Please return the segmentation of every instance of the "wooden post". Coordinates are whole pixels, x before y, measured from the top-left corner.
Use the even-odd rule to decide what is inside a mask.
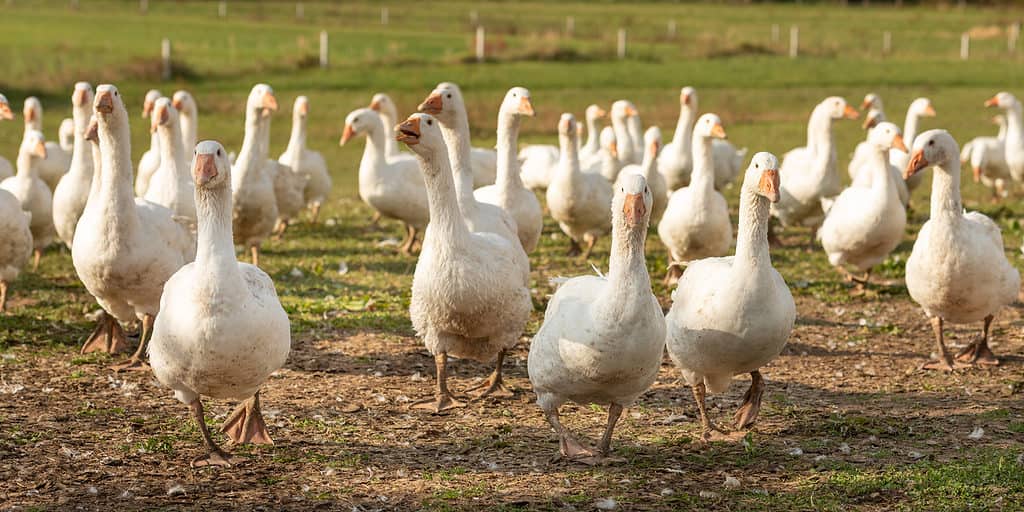
[[[148,0],[140,0],[139,5],[140,13],[144,15],[148,13]]]
[[[626,56],[626,30],[623,28],[618,29],[617,46],[617,55],[619,59],[624,59]]]
[[[380,19],[381,25],[388,25],[389,23],[389,10],[386,6],[381,8],[381,12]]]
[[[218,16],[222,18],[226,18],[227,14],[227,4],[226,0],[221,0],[218,4]]]
[[[780,40],[780,26],[777,24],[772,24],[771,29],[771,42],[774,44],[778,44]]]
[[[171,41],[167,38],[163,38],[161,44],[162,70],[162,79],[166,81],[170,80],[172,76],[171,55]]]
[[[882,50],[884,55],[887,55],[891,53],[892,35],[891,31],[885,31],[883,34]]]
[[[79,8],[79,0],[71,0],[70,3],[70,8],[73,10],[78,10]]]
[[[304,19],[304,6],[302,2],[297,2],[295,8],[295,13],[296,19],[300,20]]]
[[[667,34],[668,39],[675,39],[677,31],[677,25],[675,20],[673,19],[668,21]]]
[[[476,60],[479,62],[483,62],[485,59],[485,30],[482,25],[478,25],[476,29],[475,38],[475,50]]]
[[[475,27],[479,24],[479,19],[478,12],[475,10],[471,10],[469,16],[470,24]]]
[[[321,69],[327,69],[329,64],[328,45],[328,34],[326,30],[321,30],[319,39],[320,47],[319,64]]]
[[[797,25],[792,25],[790,32],[790,37],[789,58],[798,58],[799,36],[799,30]]]
[[[1014,22],[1009,26],[1008,31],[1007,48],[1010,53],[1016,53],[1016,49],[1018,40],[1019,39],[1021,26],[1019,22]]]
[[[960,55],[961,60],[969,60],[970,44],[970,37],[969,33],[964,32],[961,36]]]
[[[573,37],[574,33],[575,25],[574,16],[566,16],[566,34],[569,38]]]

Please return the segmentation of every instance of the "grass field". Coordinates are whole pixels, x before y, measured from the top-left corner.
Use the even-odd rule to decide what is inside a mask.
[[[526,340],[507,363],[516,398],[477,404],[451,415],[431,416],[409,411],[406,403],[430,393],[433,362],[412,331],[407,312],[414,259],[395,254],[396,222],[373,231],[355,189],[361,141],[338,147],[344,116],[385,90],[406,114],[440,81],[458,81],[467,98],[476,146],[493,145],[497,104],[511,85],[529,87],[539,116],[523,123],[523,141],[551,143],[559,114],[628,97],[638,105],[645,124],[659,124],[668,138],[678,115],[678,88],[697,86],[701,110],[719,113],[734,144],[779,154],[804,143],[808,112],[822,97],[839,94],[856,103],[870,90],[883,95],[889,117],[901,123],[908,102],[928,95],[939,114],[922,128],[947,128],[959,141],[995,131],[981,102],[1001,89],[1024,95],[1024,57],[1006,51],[1006,25],[1024,16],[1024,9],[901,8],[774,5],[486,3],[389,2],[386,27],[375,3],[303,4],[304,19],[296,19],[295,3],[230,2],[226,19],[217,16],[217,2],[151,1],[144,16],[133,1],[29,2],[0,4],[0,88],[17,112],[27,94],[44,100],[46,135],[54,139],[75,80],[118,84],[136,120],[146,89],[190,89],[200,106],[200,137],[240,146],[244,100],[252,83],[269,82],[283,108],[274,118],[271,154],[280,154],[288,139],[290,102],[301,93],[311,98],[310,145],[326,156],[336,183],[321,225],[296,224],[283,241],[267,243],[264,263],[292,320],[293,355],[265,390],[264,403],[276,447],[240,450],[252,460],[228,471],[190,470],[187,461],[198,452],[200,438],[185,409],[148,375],[113,376],[104,357],[77,355],[95,305],[75,276],[68,251],[53,247],[36,273],[26,271],[12,288],[12,310],[0,322],[0,510],[127,509],[265,509],[592,510],[599,500],[613,499],[621,510],[1022,510],[1024,501],[1024,312],[1018,303],[996,317],[994,348],[1004,365],[943,375],[917,370],[933,349],[929,325],[902,285],[903,265],[927,211],[927,186],[917,192],[905,242],[877,273],[883,281],[855,298],[802,229],[782,233],[788,246],[773,253],[773,261],[792,288],[800,315],[788,348],[765,372],[770,386],[757,427],[701,445],[690,392],[667,359],[657,384],[623,418],[613,448],[626,462],[590,467],[553,460],[558,443],[533,402],[526,371]],[[548,219],[541,247],[531,258],[535,310],[525,340],[537,330],[555,276],[590,273],[590,265],[564,257],[566,239]],[[992,205],[988,191],[964,177],[965,206],[989,214],[1002,226],[1010,261],[1023,270],[1020,194]],[[567,426],[596,436],[605,418],[599,408],[565,407]],[[843,177],[849,154],[863,134],[856,122],[841,122],[836,131]],[[0,125],[0,154],[13,161],[21,134],[20,118]],[[463,390],[487,373],[481,364],[456,362],[452,389]],[[708,403],[722,422],[738,406],[746,381]],[[173,40],[176,79],[160,83],[159,44],[163,36]],[[488,31],[488,62],[472,59],[472,11]],[[668,257],[652,229],[648,245],[649,269],[660,278]],[[331,67],[317,68],[319,30],[330,33]],[[148,147],[149,132],[141,119],[132,127],[135,159]],[[786,57],[789,25],[800,25],[801,57]],[[964,346],[981,326],[955,326],[946,340]],[[629,30],[628,59],[615,59],[616,31]],[[217,427],[233,404],[212,401],[208,409]],[[972,33],[971,60],[959,61],[960,33]],[[607,267],[608,240],[599,244],[590,263]],[[893,32],[893,53],[881,55],[882,32]],[[669,292],[658,280],[653,290],[667,308]],[[740,479],[739,489],[722,487],[727,475]],[[780,42],[771,41],[771,24],[780,25]],[[574,34],[566,35],[566,16],[573,16]],[[676,37],[667,36],[668,20],[676,21]],[[736,188],[726,192],[735,214]]]

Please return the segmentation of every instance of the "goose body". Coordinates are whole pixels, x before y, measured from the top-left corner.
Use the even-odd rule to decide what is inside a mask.
[[[51,244],[56,234],[53,222],[52,207],[52,194],[49,187],[39,176],[39,168],[46,156],[45,140],[41,132],[31,130],[26,132],[19,150],[16,175],[0,182],[0,188],[14,195],[22,206],[22,210],[31,214],[30,228],[32,233],[33,247],[36,254],[36,266],[41,251]]]
[[[308,99],[304,96],[299,96],[295,101],[293,108],[292,129],[290,139],[285,151],[277,160],[287,166],[306,181],[303,194],[305,204],[311,208],[314,223],[321,207],[331,190],[332,182],[325,160],[320,152],[312,150],[307,147],[307,120],[309,113]]]
[[[33,241],[30,226],[30,219],[31,215],[23,210],[21,202],[12,194],[0,187],[0,314],[6,310],[6,302],[9,286],[18,276],[21,270],[27,263],[33,251]]]
[[[159,135],[155,132],[151,132],[150,143],[149,149],[144,152],[138,163],[134,187],[135,193],[138,197],[144,197],[148,189],[150,180],[159,167],[160,150],[159,149]],[[157,90],[153,89],[148,91],[145,96],[143,105],[142,114],[143,119],[148,119],[157,99],[164,96]]]
[[[151,129],[157,133],[160,139],[158,147],[160,151],[159,167],[152,177],[144,198],[146,201],[163,206],[171,210],[174,215],[193,222],[196,220],[195,191],[190,176],[180,128],[180,116],[169,98],[157,99],[151,112]]]
[[[53,220],[56,232],[61,241],[70,248],[74,238],[74,234],[79,218],[84,210],[94,176],[94,165],[92,151],[92,143],[85,138],[92,115],[93,99],[94,95],[91,85],[85,82],[80,82],[76,84],[72,99],[73,110],[74,138],[71,163],[68,172],[62,177],[53,193]]]
[[[522,180],[526,186],[532,190],[546,190],[552,175],[557,169],[560,151],[558,145],[528,145],[519,151],[518,158],[521,163],[522,175]],[[585,111],[587,130],[587,142],[579,147],[579,158],[584,169],[598,164],[600,145],[598,125],[599,119],[606,116],[606,112],[597,105],[591,104]]]
[[[9,120],[13,120],[13,113],[8,100],[3,94],[0,94],[0,121]],[[10,161],[0,155],[0,181],[9,177],[14,176],[15,170]]]
[[[650,127],[644,134],[644,155],[640,165],[628,165],[622,168],[617,176],[617,186],[622,187],[622,180],[627,179],[629,174],[640,174],[644,176],[646,185],[650,188],[653,200],[650,216],[650,222],[655,223],[661,219],[668,203],[668,191],[664,177],[658,171],[659,151],[661,147],[661,130],[657,127]]]
[[[55,189],[63,175],[67,172],[70,165],[71,157],[70,149],[65,149],[59,142],[45,141],[46,155],[38,164],[37,169],[39,178],[43,180],[51,192]],[[43,132],[43,110],[41,102],[35,97],[27,97],[24,103],[23,112],[25,120],[25,135],[32,131]]]
[[[985,102],[985,106],[1002,108],[1006,119],[1006,128],[1003,146],[1005,163],[1010,174],[1015,181],[1024,181],[1024,116],[1021,103],[1015,96],[1007,92],[1000,92]]]
[[[994,122],[999,125],[999,133],[995,136],[982,136],[976,137],[965,143],[961,151],[960,162],[969,164],[972,169],[974,182],[980,182],[992,189],[997,199],[1006,196],[1006,186],[1012,179],[1005,158],[1005,140],[1007,125],[1006,116],[999,115],[994,118]]]
[[[236,243],[243,245],[251,252],[253,264],[258,265],[259,248],[263,240],[272,233],[279,215],[275,189],[275,176],[271,174],[274,169],[268,167],[269,115],[278,108],[272,89],[267,84],[257,84],[252,89],[247,100],[245,120],[245,133],[241,149],[232,167],[231,176],[233,196],[233,234]]]
[[[191,155],[194,151],[198,138],[198,109],[194,98],[188,91],[182,90],[178,90],[173,95],[171,101],[172,106],[176,109],[179,115],[179,123],[183,147],[185,155]]]

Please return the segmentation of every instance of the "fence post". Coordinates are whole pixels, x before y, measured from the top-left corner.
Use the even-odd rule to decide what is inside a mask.
[[[1010,25],[1008,31],[1007,49],[1011,53],[1016,53],[1016,49],[1018,40],[1019,39],[1021,26],[1019,22],[1015,22]]]
[[[299,2],[297,2],[295,8],[295,13],[296,19],[301,20],[304,18],[304,7],[303,3]]]
[[[224,19],[227,15],[227,4],[226,0],[221,0],[218,4],[218,16]]]
[[[380,19],[381,25],[388,25],[389,23],[389,9],[386,7],[382,7],[381,10],[381,14]]]
[[[778,44],[780,40],[780,26],[777,24],[772,24],[771,29],[771,42],[774,44]]]
[[[328,51],[329,45],[328,34],[326,30],[321,30],[319,40],[320,47],[319,64],[321,69],[327,69],[329,64],[329,58]]]
[[[573,16],[566,16],[566,31],[567,37],[573,37],[575,28],[575,22]]]
[[[797,58],[798,54],[799,40],[799,29],[797,25],[792,25],[790,32],[790,37],[789,58]]]
[[[675,19],[668,20],[667,35],[669,39],[675,39],[677,31],[677,25]]]
[[[483,62],[485,59],[485,28],[481,25],[476,26],[475,41],[475,53],[477,62]]]
[[[960,55],[961,60],[969,60],[970,44],[970,37],[969,33],[964,32],[961,36]]]
[[[172,75],[171,56],[171,43],[168,38],[164,38],[161,42],[162,72],[162,79],[166,81],[170,80]]]
[[[891,53],[892,35],[891,31],[885,31],[883,34],[883,54],[887,55]]]
[[[477,11],[475,10],[471,10],[469,15],[470,23],[473,26],[477,26],[479,23],[479,16]]]
[[[144,15],[148,13],[148,0],[140,0],[139,5],[140,13]]]
[[[621,28],[618,29],[617,48],[617,55],[619,59],[624,59],[626,56],[626,29]]]

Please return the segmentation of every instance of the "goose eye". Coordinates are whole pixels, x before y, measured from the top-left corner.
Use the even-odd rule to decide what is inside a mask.
[[[929,146],[933,146],[934,144],[934,140],[930,140],[928,144]]]
[[[453,96],[449,93],[448,95],[447,93],[447,98],[451,99],[452,97]]]
[[[645,194],[649,192],[648,187],[645,186]]]
[[[217,157],[222,156],[222,152],[221,149],[218,149],[217,152]]]
[[[427,123],[428,125],[432,126],[432,120],[428,120]]]
[[[755,164],[755,169],[759,169],[759,164]]]

